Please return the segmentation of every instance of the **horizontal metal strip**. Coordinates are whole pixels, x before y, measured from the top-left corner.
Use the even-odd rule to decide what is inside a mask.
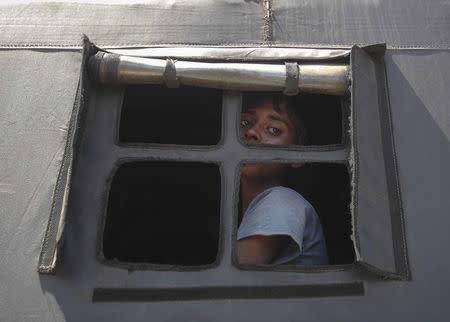
[[[284,299],[307,298],[339,296],[360,296],[364,295],[364,286],[362,282],[353,282],[349,283],[317,284],[294,286],[244,286],[181,288],[95,288],[93,292],[92,302],[148,302],[171,301],[213,300],[250,299]]]
[[[216,63],[181,61],[134,57],[114,54],[99,51],[95,56],[91,57],[89,63],[89,72],[92,79],[101,83],[112,84],[166,84],[170,87],[176,87],[182,85],[243,91],[247,90],[278,91],[284,90],[292,79],[296,80],[294,86],[303,92],[343,96],[348,94],[349,84],[348,66],[344,64],[336,65],[318,65],[308,64],[296,65],[294,76],[284,64],[230,63]]]
[[[254,61],[261,60],[267,61],[272,60],[318,60],[340,58],[344,57],[350,53],[350,50],[344,49],[325,49],[276,47],[247,47],[243,46],[234,48],[200,47],[165,47],[130,49],[114,49],[108,50],[108,52],[128,56],[152,58],[164,58],[169,57],[177,59],[198,60],[216,61],[233,60],[250,60]]]
[[[240,145],[236,145],[231,148],[228,146],[210,149],[197,147],[174,147],[166,146],[162,147],[150,146],[143,147],[129,146],[120,146],[118,153],[120,158],[160,160],[187,161],[226,162],[255,161],[267,162],[271,161],[276,162],[287,162],[291,161],[302,162],[347,162],[349,153],[348,148],[344,148],[331,151],[309,151],[287,150],[268,148],[248,148]]]
[[[82,47],[78,40],[66,44],[57,42],[11,41],[5,42],[0,42],[0,50],[31,50],[38,49],[61,52],[81,51]],[[129,44],[101,46],[103,50],[114,53],[118,50],[128,50],[132,51],[142,49],[142,47],[151,48],[168,48],[184,46],[190,46],[195,49],[198,46],[206,46],[209,44],[169,43],[148,44],[134,43]],[[450,47],[446,45],[432,45],[428,46],[412,45],[399,46],[388,44],[386,46],[388,50],[417,52],[418,51],[449,51]],[[303,49],[315,49],[333,50],[330,48],[336,48],[336,50],[350,51],[350,48],[355,44],[349,43],[338,45],[314,44],[298,44],[297,47]],[[225,48],[246,48],[245,46],[252,48],[259,44],[253,43],[243,43],[238,44],[225,44],[215,45]],[[276,43],[278,47],[288,48],[290,46],[295,49],[296,44],[282,43]],[[280,60],[280,58],[252,58],[252,60],[262,60],[266,61],[275,60]],[[295,59],[303,59],[308,60],[314,58],[303,58],[299,57]],[[209,60],[207,56],[200,60]],[[185,58],[195,60],[196,58],[190,57]],[[163,58],[156,55],[155,58]],[[325,56],[319,59],[327,59]],[[205,49],[210,47],[201,47]],[[182,47],[185,48],[191,48],[189,47]],[[335,57],[329,57],[332,59]],[[2,27],[0,27],[1,32]],[[260,48],[265,49],[265,47]]]

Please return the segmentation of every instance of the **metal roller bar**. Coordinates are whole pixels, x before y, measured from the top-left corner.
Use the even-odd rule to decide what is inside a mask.
[[[283,91],[286,86],[287,74],[285,65],[277,64],[224,63],[211,63],[167,60],[135,57],[100,52],[90,58],[89,71],[91,78],[101,83],[116,84],[160,84],[178,82],[179,84],[229,90],[250,91]],[[349,82],[348,65],[307,65],[299,65],[298,82],[298,87],[301,92],[314,93],[343,96],[348,94]]]
[[[262,60],[266,62],[272,60],[300,60],[304,59],[311,60],[326,60],[347,57],[351,50],[345,49],[302,48],[294,47],[199,47],[172,47],[149,47],[145,48],[119,49],[112,48],[105,51],[120,55],[164,59],[169,56],[173,59],[184,60],[217,61],[255,61]]]

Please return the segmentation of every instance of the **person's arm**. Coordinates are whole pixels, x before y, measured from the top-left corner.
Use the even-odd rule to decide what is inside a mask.
[[[278,254],[280,250],[285,244],[289,240],[288,236],[280,235],[253,235],[237,241],[237,254],[238,260],[240,264],[269,264]]]

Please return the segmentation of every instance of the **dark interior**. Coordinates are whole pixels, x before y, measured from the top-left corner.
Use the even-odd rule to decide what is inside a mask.
[[[304,138],[300,145],[310,146],[319,145],[331,145],[345,143],[343,124],[345,111],[342,106],[341,97],[327,95],[309,94],[302,93],[294,97],[288,98],[293,100],[293,105],[296,109],[296,115],[300,120],[302,135]],[[244,92],[243,105],[243,110],[253,100],[261,97],[261,93],[257,92]],[[279,95],[279,93],[273,93],[267,92],[263,95]]]
[[[349,170],[346,165],[326,163],[308,163],[298,168],[289,170],[287,186],[297,191],[313,205],[318,214],[321,221],[324,232],[327,245],[329,261],[330,265],[337,264],[346,264],[354,262],[355,258],[353,243],[350,238],[352,231],[351,216],[350,211],[351,191]]]
[[[113,178],[110,193],[103,239],[103,254],[106,259],[128,262],[162,264],[189,266],[206,265],[215,262],[218,250],[220,209],[220,174],[218,165],[198,162],[133,162],[122,165]]]
[[[126,87],[120,122],[119,138],[122,143],[148,143],[194,145],[215,145],[220,141],[221,135],[222,91],[218,90],[192,87],[182,87],[174,89],[158,85],[137,85]],[[302,145],[328,145],[339,144],[343,142],[343,116],[340,97],[326,95],[300,94],[293,98],[294,104],[298,109],[298,114],[300,118],[305,139]],[[244,92],[244,103],[248,95],[261,95],[260,93],[250,92]]]
[[[330,265],[343,264],[348,264],[354,262],[355,258],[353,243],[350,238],[352,231],[351,217],[349,205],[351,197],[350,178],[347,165],[324,163],[307,163],[298,168],[289,168],[284,185],[297,191],[307,200],[313,205],[320,219],[325,237],[327,246],[329,262]]]
[[[220,141],[221,129],[222,91],[218,90],[192,87],[169,88],[158,85],[126,86],[121,116],[120,131],[119,137],[121,142],[130,143],[148,143],[194,145],[215,145]]]
[[[343,119],[341,103],[341,98],[336,96],[305,94],[297,95],[295,99],[299,112],[302,123],[305,127],[306,135],[304,145],[326,145],[339,144],[343,142]]]

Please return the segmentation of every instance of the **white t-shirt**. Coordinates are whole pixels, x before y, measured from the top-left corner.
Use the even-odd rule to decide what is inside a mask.
[[[255,197],[249,205],[247,210],[244,215],[238,231],[237,240],[254,235],[286,235],[290,237],[290,242],[271,263],[275,265],[281,264],[300,265],[327,265],[328,261],[326,245],[318,215],[310,203],[303,198],[300,194],[293,190],[285,187],[278,186],[267,189]]]

